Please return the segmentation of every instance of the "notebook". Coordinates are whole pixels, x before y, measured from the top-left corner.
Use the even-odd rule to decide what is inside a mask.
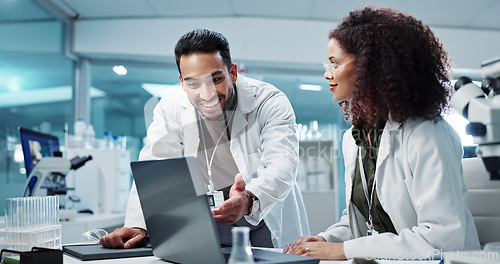
[[[102,247],[100,244],[86,244],[82,245],[67,245],[63,246],[63,252],[84,261],[91,260],[111,259],[120,258],[134,257],[151,256],[153,255],[151,247],[149,246],[127,249],[111,249]]]
[[[216,226],[209,206],[202,174],[196,158],[190,157],[182,158],[132,162],[131,167],[143,212],[154,256],[169,261],[180,263],[208,263],[221,264],[226,262],[230,253],[231,248],[221,248]],[[315,258],[256,249],[252,249],[256,263],[319,263],[319,259]]]

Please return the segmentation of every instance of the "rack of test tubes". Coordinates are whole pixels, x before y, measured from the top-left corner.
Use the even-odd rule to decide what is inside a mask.
[[[5,206],[5,228],[0,230],[0,247],[4,245],[7,249],[21,251],[29,251],[34,247],[39,247],[57,249],[61,249],[61,226],[59,223],[59,196],[24,197],[6,199]]]

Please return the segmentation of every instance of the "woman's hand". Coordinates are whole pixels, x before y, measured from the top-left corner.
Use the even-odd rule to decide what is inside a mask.
[[[337,260],[345,260],[346,258],[344,254],[343,247],[343,243],[335,243],[327,242],[323,237],[317,236],[314,237],[310,236],[300,237],[296,242],[290,244],[284,249],[284,253],[300,255],[314,257],[322,259]]]
[[[304,237],[299,237],[296,242],[290,243],[292,244],[287,245],[283,251],[285,253],[293,254],[297,254],[299,251],[296,249],[302,244],[308,242],[316,242],[314,241],[321,242],[326,242],[326,241],[323,237],[317,236],[302,236]]]

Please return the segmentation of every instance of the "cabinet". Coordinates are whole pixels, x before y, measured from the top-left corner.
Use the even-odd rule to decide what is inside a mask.
[[[311,235],[316,235],[338,221],[338,190],[337,178],[338,164],[338,158],[340,154],[338,149],[332,140],[307,140],[299,142],[299,163],[297,180],[302,193],[307,212],[310,227]]]
[[[308,141],[299,141],[299,164],[297,180],[302,191],[311,190],[317,191],[320,190],[335,190],[336,188],[337,160],[339,154],[332,140],[308,140]]]

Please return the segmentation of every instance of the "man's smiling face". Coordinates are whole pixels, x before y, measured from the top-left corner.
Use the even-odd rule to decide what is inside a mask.
[[[236,80],[237,76],[236,64],[233,64],[229,71],[218,51],[213,53],[194,53],[187,55],[181,56],[179,64],[181,74],[179,76],[182,85],[184,90],[187,94],[190,101],[201,113],[206,118],[211,119],[215,119],[220,117],[228,100],[231,98],[233,84]]]

